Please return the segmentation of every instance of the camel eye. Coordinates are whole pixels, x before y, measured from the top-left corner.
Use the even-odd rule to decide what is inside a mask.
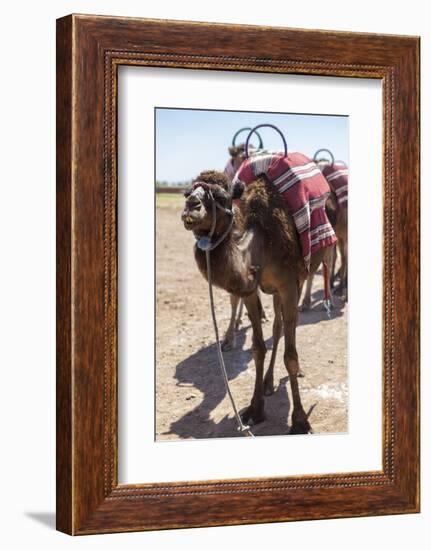
[[[202,203],[201,202],[196,200],[191,200],[193,201],[189,201],[188,206],[189,210],[198,211],[200,211],[202,207]]]

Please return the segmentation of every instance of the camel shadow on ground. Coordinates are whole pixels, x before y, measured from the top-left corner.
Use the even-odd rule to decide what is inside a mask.
[[[308,310],[299,312],[298,321],[298,326],[313,324],[321,322],[326,322],[344,315],[344,309],[346,304],[345,300],[336,295],[333,295],[333,303],[334,305],[329,318],[323,304],[324,295],[323,290],[319,290],[312,293],[311,300],[311,308]]]
[[[178,364],[176,368],[175,377],[179,386],[189,386],[198,390],[203,394],[203,399],[197,406],[179,419],[172,422],[168,431],[162,435],[174,434],[183,439],[199,439],[242,436],[237,430],[237,425],[229,402],[229,413],[217,422],[210,416],[212,412],[221,403],[226,396],[226,391],[222,375],[217,360],[217,352],[215,344],[200,350]],[[285,435],[289,433],[288,421],[290,409],[290,401],[288,396],[287,387],[288,375],[281,380],[273,395],[265,398],[265,409],[266,419],[261,423],[252,427],[253,434],[258,436],[269,435]],[[243,350],[248,325],[238,331],[236,348],[224,354],[227,372],[229,381],[233,380],[248,369],[251,369],[254,377],[254,368],[251,349]],[[268,351],[272,345],[272,339],[267,339]],[[252,398],[252,389],[250,389],[248,400]]]

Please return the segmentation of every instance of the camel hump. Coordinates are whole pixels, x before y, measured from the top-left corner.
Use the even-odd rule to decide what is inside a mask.
[[[237,203],[242,215],[244,227],[248,229],[255,226],[259,226],[261,231],[265,235],[265,239],[269,248],[279,254],[288,256],[290,260],[294,259],[302,265],[302,259],[301,248],[298,235],[292,215],[290,213],[284,200],[271,183],[265,176],[259,176],[252,182],[246,186],[242,199]]]
[[[325,211],[326,201],[330,194],[329,184],[316,163],[301,153],[290,153],[286,156],[281,153],[252,156],[243,163],[234,178],[233,185],[237,185],[240,181],[246,186],[251,184],[256,178],[263,177],[282,198],[293,218],[300,241],[305,265],[309,269],[311,256],[321,248],[332,245],[336,242],[335,233]]]

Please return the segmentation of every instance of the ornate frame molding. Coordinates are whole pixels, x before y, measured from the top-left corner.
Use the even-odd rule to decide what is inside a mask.
[[[58,134],[57,147],[58,239],[58,321],[57,528],[72,534],[132,530],[412,512],[418,511],[419,453],[418,429],[419,305],[419,142],[418,86],[419,46],[418,38],[255,27],[82,16],[71,16],[58,20]],[[340,76],[381,79],[383,84],[384,119],[384,195],[383,414],[383,471],[340,474],[136,485],[117,485],[117,251],[116,226],[117,170],[117,68],[126,65]],[[262,38],[266,36],[260,57],[245,56],[247,45]],[[409,227],[408,241],[400,228]],[[179,38],[187,33],[190,39],[186,44]],[[300,504],[306,499],[309,504],[307,511]],[[259,508],[252,504],[259,495]],[[396,314],[403,307],[403,316]]]

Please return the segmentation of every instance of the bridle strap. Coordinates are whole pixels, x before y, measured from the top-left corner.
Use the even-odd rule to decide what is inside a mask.
[[[222,243],[230,232],[233,226],[234,219],[233,210],[224,207],[217,203],[214,198],[209,184],[197,181],[193,185],[194,190],[199,187],[202,187],[209,197],[212,205],[212,223],[210,231],[207,236],[197,238],[197,244],[199,248],[206,251],[209,250],[213,250]],[[230,223],[225,231],[214,244],[212,241],[216,228],[217,218],[217,208],[230,216]]]

